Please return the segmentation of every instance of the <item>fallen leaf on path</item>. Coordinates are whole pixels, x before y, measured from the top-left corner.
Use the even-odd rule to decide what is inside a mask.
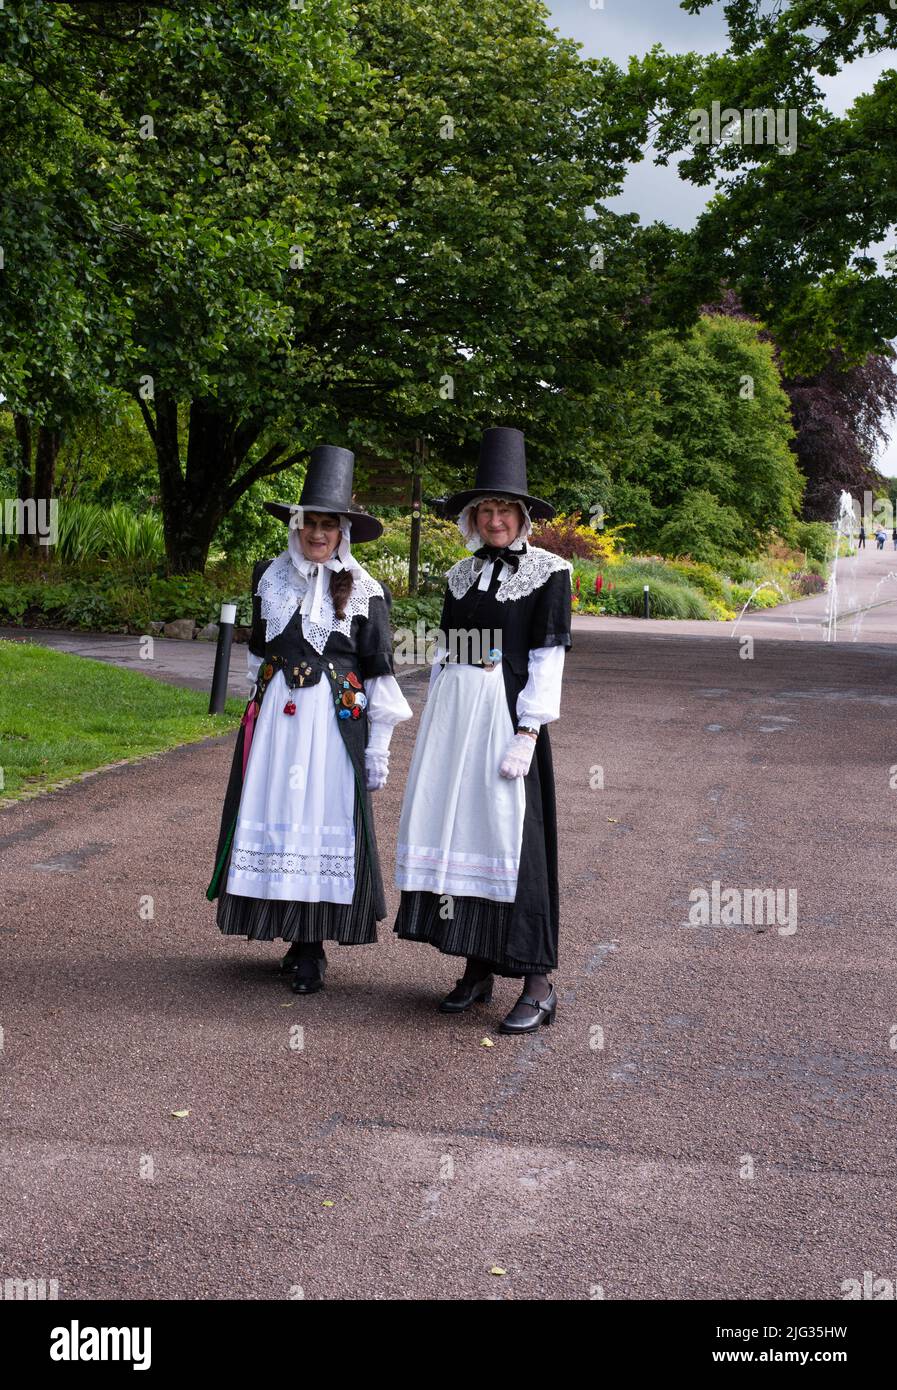
[[[182,1110],[178,1110],[170,1112],[171,1115],[178,1118],[183,1118],[187,1117],[191,1112],[187,1109]]]

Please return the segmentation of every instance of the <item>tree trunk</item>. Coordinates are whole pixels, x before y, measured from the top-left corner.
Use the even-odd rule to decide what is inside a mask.
[[[30,418],[16,412],[14,416],[14,428],[19,447],[19,458],[17,495],[24,502],[32,497],[32,435]],[[21,555],[28,546],[28,537],[24,530],[17,536],[16,549]]]
[[[35,504],[34,524],[31,530],[24,529],[19,533],[17,548],[21,552],[29,547],[37,553],[40,543],[40,534],[49,524],[49,506],[53,496],[56,466],[61,440],[60,431],[44,425],[37,426],[36,447],[32,422],[27,416],[17,413],[14,417],[14,427],[19,446],[18,495],[23,502],[33,500]],[[36,510],[44,503],[45,512],[43,516]],[[27,524],[29,512],[25,510],[24,515]]]
[[[38,431],[35,470],[35,481],[34,496],[39,499],[45,499],[48,503],[53,497],[57,459],[61,441],[60,432],[41,425]]]
[[[204,571],[213,537],[225,516],[253,482],[289,467],[299,456],[284,457],[285,443],[277,443],[237,479],[238,472],[263,429],[262,421],[240,421],[210,400],[193,400],[190,405],[186,468],[182,468],[179,443],[177,401],[170,392],[156,392],[154,417],[144,402],[137,399],[157,455],[167,568],[170,575]]]

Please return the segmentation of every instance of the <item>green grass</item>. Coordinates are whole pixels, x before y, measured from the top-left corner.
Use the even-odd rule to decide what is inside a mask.
[[[208,694],[170,685],[127,670],[33,644],[0,640],[0,799],[15,800],[58,786],[82,773],[125,760],[132,760],[234,729],[246,704],[229,698],[224,715],[208,716]]]

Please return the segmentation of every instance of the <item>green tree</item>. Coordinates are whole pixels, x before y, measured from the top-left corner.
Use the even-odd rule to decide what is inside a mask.
[[[725,4],[730,42],[728,52],[666,62],[657,53],[637,67],[647,98],[653,105],[654,150],[662,163],[680,155],[679,175],[701,186],[716,184],[718,191],[697,224],[681,269],[688,280],[705,284],[709,275],[736,287],[745,306],[770,328],[781,348],[789,376],[821,370],[833,350],[843,352],[849,366],[884,351],[897,332],[897,282],[893,252],[880,269],[870,251],[897,222],[897,72],[891,67],[839,118],[826,109],[820,79],[835,76],[849,65],[897,47],[897,8],[886,0],[791,0],[785,5],[749,1]],[[727,109],[743,114],[702,143],[696,113],[711,113],[716,102],[721,116]],[[683,0],[683,7],[698,16],[712,0]],[[766,112],[781,121],[774,137]]]
[[[799,511],[804,482],[789,444],[793,436],[788,398],[782,387],[770,344],[760,340],[758,325],[718,315],[705,315],[685,338],[666,330],[653,335],[630,383],[623,424],[617,436],[613,464],[614,492],[612,510],[614,521],[636,523],[634,538],[641,546],[716,562],[723,551],[749,553],[774,530],[787,533]]]
[[[300,11],[273,0],[228,9],[192,4],[124,7],[40,5],[43,45],[36,44],[37,19],[15,0],[21,50],[13,69],[71,112],[80,145],[79,211],[88,263],[108,284],[99,290],[98,376],[136,399],[157,456],[169,564],[174,571],[202,567],[221,519],[257,484],[292,469],[319,437],[388,456],[408,454],[416,434],[430,438],[435,481],[468,471],[472,443],[486,424],[514,422],[528,431],[535,484],[551,477],[563,486],[587,468],[595,434],[610,417],[613,375],[646,329],[668,321],[672,302],[663,289],[677,235],[604,210],[647,131],[638,95],[611,62],[583,61],[574,44],[550,31],[538,0],[486,0],[473,11],[463,0],[372,0],[353,9],[345,0],[309,0]],[[17,386],[28,405],[40,396],[24,378]]]

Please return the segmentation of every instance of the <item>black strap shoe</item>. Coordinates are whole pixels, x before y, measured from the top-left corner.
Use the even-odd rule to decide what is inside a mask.
[[[499,1026],[499,1032],[505,1034],[514,1034],[535,1032],[543,1023],[547,1026],[552,1023],[557,1008],[557,992],[552,984],[548,997],[542,1002],[524,991],[515,1005]]]
[[[301,994],[308,994],[320,991],[324,988],[324,978],[327,962],[324,954],[318,957],[300,958],[292,972],[292,991]]]
[[[471,981],[463,978],[457,981],[456,986],[439,1004],[440,1011],[447,1013],[458,1013],[463,1012],[476,1002],[491,1003],[494,980],[493,974],[489,974],[481,979]]]

